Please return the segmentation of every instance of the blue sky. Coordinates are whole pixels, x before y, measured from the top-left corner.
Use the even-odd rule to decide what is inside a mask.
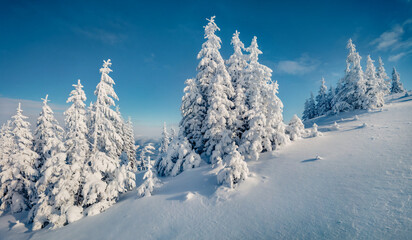
[[[230,41],[233,31],[238,30],[242,41],[248,46],[253,36],[257,35],[259,47],[263,52],[260,62],[273,69],[273,79],[279,82],[279,96],[284,104],[284,117],[287,122],[294,113],[301,115],[304,101],[311,91],[317,92],[321,77],[325,77],[328,85],[335,84],[343,74],[347,52],[345,48],[348,39],[352,38],[363,59],[363,66],[368,53],[375,60],[381,55],[389,76],[394,65],[401,75],[401,80],[407,89],[412,89],[412,2],[405,0],[388,1],[178,1],[50,1],[1,1],[0,18],[0,104],[1,108],[0,121],[3,122],[13,114],[16,101],[25,101],[33,109],[22,108],[35,118],[40,110],[40,98],[48,94],[58,113],[64,110],[68,95],[77,79],[81,79],[89,101],[95,99],[93,92],[100,78],[99,71],[103,59],[111,58],[113,63],[111,75],[116,83],[115,89],[120,99],[119,104],[123,117],[131,116],[136,126],[137,135],[158,135],[163,121],[176,125],[180,119],[179,107],[185,80],[196,75],[197,55],[203,41],[203,27],[210,16],[216,15],[216,22],[221,29],[217,34],[223,39],[221,54],[226,60],[232,52]]]

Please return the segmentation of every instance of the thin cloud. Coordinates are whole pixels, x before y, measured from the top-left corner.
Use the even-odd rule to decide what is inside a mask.
[[[389,31],[383,33],[376,39],[371,42],[372,45],[376,45],[376,49],[379,50],[385,50],[392,46],[393,46],[399,43],[404,32],[404,30],[402,26],[396,25]]]
[[[306,74],[313,71],[317,68],[319,64],[316,60],[312,59],[306,55],[303,55],[302,57],[296,60],[289,60],[279,61],[276,67],[275,68],[278,73],[288,74],[293,75],[301,75]]]
[[[392,62],[395,62],[404,57],[412,53],[412,50],[404,52],[403,52],[393,55],[389,56],[388,60]]]
[[[408,19],[401,24],[396,24],[396,25],[392,27],[392,29],[383,33],[377,38],[371,42],[371,45],[376,45],[376,50],[381,51],[391,50],[392,51],[400,49],[407,49],[411,47],[412,47],[412,39],[403,39],[404,35],[410,31],[410,29],[408,25],[412,24],[412,19]]]

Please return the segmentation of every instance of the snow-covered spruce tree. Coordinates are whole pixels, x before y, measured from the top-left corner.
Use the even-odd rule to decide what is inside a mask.
[[[134,137],[133,124],[130,117],[129,117],[127,121],[124,125],[123,133],[124,133],[123,141],[124,143],[124,152],[127,157],[127,161],[125,164],[127,163],[129,168],[134,172],[137,172],[136,151],[135,139]]]
[[[103,211],[112,205],[118,199],[119,194],[135,187],[135,176],[125,165],[121,165],[118,143],[123,142],[122,138],[118,133],[117,129],[114,125],[122,120],[112,107],[115,106],[115,100],[119,100],[113,88],[114,83],[113,79],[109,76],[111,63],[110,59],[104,62],[103,66],[100,70],[101,74],[101,82],[96,86],[95,94],[97,98],[91,109],[90,131],[89,136],[91,139],[91,151],[89,160],[89,164],[91,168],[91,173],[86,176],[83,192],[84,199],[83,204],[87,209],[87,215],[94,215]]]
[[[13,162],[11,158],[12,153],[15,146],[13,136],[11,130],[11,122],[9,119],[2,127],[0,131],[0,215],[2,214],[3,210],[7,208],[7,207],[3,201],[5,200],[4,197],[8,190],[9,186],[2,181],[3,180],[5,181],[10,179],[12,173],[10,172],[11,166]]]
[[[302,137],[305,133],[304,125],[303,124],[300,118],[295,114],[292,118],[287,127],[286,128],[286,134],[288,134],[290,139],[291,140],[293,141],[298,139]]]
[[[310,98],[305,101],[304,108],[303,117],[302,115],[303,120],[306,120],[311,119],[317,116],[316,107],[316,105],[313,93],[311,92]]]
[[[159,152],[162,153],[166,153],[169,145],[170,145],[170,139],[171,139],[170,135],[167,130],[166,123],[164,122],[163,130],[162,133],[161,144]]]
[[[378,69],[376,73],[376,76],[381,87],[381,88],[385,94],[389,94],[390,92],[390,88],[391,82],[390,84],[390,79],[386,73],[386,71],[384,67],[384,64],[380,56],[378,59]]]
[[[403,89],[403,85],[400,81],[400,74],[397,72],[395,66],[393,69],[392,75],[392,79],[391,94],[396,93],[401,93],[405,91],[404,87]]]
[[[322,83],[318,92],[318,94],[316,97],[316,110],[317,116],[320,116],[325,114],[329,111],[328,106],[329,106],[327,92],[327,87],[326,87],[324,78],[322,76],[322,80],[321,83]]]
[[[246,97],[246,111],[244,115],[246,129],[242,136],[241,143],[239,147],[239,152],[247,158],[257,160],[261,151],[270,151],[278,145],[285,143],[288,139],[285,134],[282,112],[283,105],[281,101],[277,96],[278,83],[271,80],[271,69],[263,65],[258,62],[258,55],[263,53],[258,49],[257,38],[254,37],[250,46],[245,50],[250,53],[249,58],[250,62],[245,70],[242,81],[244,81],[247,87],[245,91]]]
[[[235,133],[235,140],[237,144],[240,144],[241,135],[245,130],[245,125],[244,127],[245,120],[244,118],[246,110],[246,97],[245,92],[246,88],[243,76],[245,69],[247,65],[246,57],[243,53],[244,45],[239,38],[239,33],[237,30],[233,35],[231,42],[234,48],[234,52],[226,62],[227,69],[230,76],[235,93],[234,100],[233,98],[235,112],[236,116],[236,120],[234,124],[234,129],[231,130]]]
[[[37,197],[36,202],[29,215],[30,220],[33,221],[33,230],[37,230],[42,228],[49,224],[53,227],[59,227],[67,224],[67,212],[74,204],[74,196],[77,192],[78,188],[78,180],[73,178],[71,168],[66,162],[67,156],[65,147],[61,137],[63,131],[56,121],[52,110],[48,105],[48,95],[43,100],[43,105],[38,122],[36,136],[43,140],[38,146],[42,146],[43,152],[39,152],[43,154],[43,163],[40,168],[40,177],[36,183],[36,187]]]
[[[167,151],[171,141],[171,137],[167,131],[166,123],[164,122],[161,139],[159,151],[159,153],[154,166],[155,169],[158,169],[160,163],[167,153]]]
[[[147,161],[145,165],[147,166],[147,170],[143,177],[144,182],[137,188],[138,196],[140,197],[151,196],[152,192],[153,192],[154,188],[159,187],[161,183],[160,182],[156,175],[156,171],[152,168],[152,165],[150,156],[147,156]],[[155,148],[149,144],[149,145],[146,145],[151,147],[151,149],[147,151],[149,151]]]
[[[175,128],[170,128],[170,138],[169,145],[171,141],[173,141],[174,138],[178,136],[177,135]]]
[[[224,168],[220,170],[217,176],[217,180],[219,184],[222,184],[228,187],[233,188],[237,186],[241,182],[247,179],[249,172],[249,170],[243,156],[237,151],[237,145],[232,141],[229,154],[225,155],[223,160],[224,164]]]
[[[351,39],[349,39],[347,46],[349,50],[349,54],[346,61],[347,65],[346,66],[345,76],[340,80],[335,97],[333,101],[333,112],[337,113],[340,112],[349,111],[355,109],[366,109],[367,107],[366,88],[364,76],[360,62],[361,58],[354,45]]]
[[[66,134],[64,139],[64,143],[66,148],[67,158],[69,164],[72,172],[71,179],[71,184],[74,192],[73,195],[73,204],[76,206],[82,206],[83,198],[82,192],[85,181],[85,177],[90,171],[89,167],[87,164],[87,159],[89,151],[89,144],[87,138],[88,129],[86,124],[87,120],[85,105],[84,101],[86,101],[86,96],[83,90],[83,86],[78,79],[78,83],[73,85],[76,88],[70,92],[70,96],[67,100],[67,103],[73,103],[64,113],[65,117]]]
[[[335,96],[335,92],[336,94],[335,88],[332,87],[334,86],[330,86],[327,97],[327,107],[328,111],[326,111],[330,113],[331,109],[332,111],[332,106],[333,100]]]
[[[27,117],[22,114],[21,105],[19,102],[16,115],[12,116],[13,120],[11,126],[11,133],[13,137],[13,147],[9,161],[7,161],[0,174],[1,184],[1,190],[0,195],[1,199],[0,211],[4,211],[8,209],[13,213],[22,211],[31,208],[35,199],[35,193],[34,184],[38,175],[37,168],[39,155],[33,150],[33,137],[30,131],[30,124],[26,121]]]
[[[140,156],[140,166],[142,170],[146,170],[148,168],[147,163],[148,162],[150,161],[151,157],[154,153],[155,147],[151,144],[153,143],[147,143],[143,148],[140,153],[139,158]]]
[[[382,79],[377,78],[376,73],[376,69],[373,62],[374,62],[370,57],[368,54],[367,59],[367,66],[365,71],[366,89],[366,95],[367,103],[366,103],[368,108],[378,108],[383,106],[384,104],[384,89],[382,89],[382,85],[379,81]]]
[[[113,116],[112,119],[113,123],[114,121],[114,126],[116,129],[116,133],[121,137],[121,141],[117,142],[116,141],[116,146],[117,154],[120,158],[122,154],[125,153],[125,142],[124,142],[126,137],[125,134],[125,126],[126,124],[120,112],[120,107],[117,105],[115,109],[116,111],[116,115],[119,117]]]
[[[322,136],[323,134],[319,131],[318,130],[318,125],[315,123],[314,123],[312,128],[308,131],[311,131],[309,132],[309,136],[312,137]]]
[[[60,142],[63,138],[64,132],[63,128],[59,125],[57,121],[52,114],[54,114],[50,107],[47,104],[48,100],[48,96],[47,94],[43,101],[43,106],[40,115],[37,120],[37,125],[35,131],[34,138],[35,136],[34,145],[34,150],[38,153],[40,157],[38,163],[39,163],[38,168],[41,168],[45,160],[50,157],[51,148],[54,147],[56,141]]]
[[[205,28],[205,38],[207,39],[197,57],[201,60],[198,69],[199,72],[197,78],[201,92],[206,104],[206,114],[202,126],[204,148],[202,153],[208,158],[211,163],[215,163],[222,160],[228,149],[227,148],[231,142],[232,134],[230,130],[235,122],[235,114],[232,113],[233,103],[231,100],[234,95],[234,91],[232,85],[231,80],[219,51],[221,41],[219,37],[215,35],[215,32],[220,30],[214,22],[214,17],[211,17],[208,24]]]
[[[182,99],[181,109],[182,119],[180,122],[180,128],[184,137],[186,138],[196,151],[201,152],[203,149],[203,144],[202,140],[203,136],[201,131],[206,111],[206,104],[201,93],[196,79],[189,79],[185,81],[186,86],[184,89],[184,95]]]
[[[182,128],[178,135],[173,139],[168,148],[168,150],[165,155],[158,163],[157,169],[160,176],[175,176],[188,169],[197,167],[201,164],[201,159],[199,155],[195,152],[188,140],[184,137],[182,132],[183,130]]]
[[[7,122],[2,125],[0,132],[0,173],[7,166],[9,165],[10,157],[12,153],[14,145],[12,132],[11,131],[11,122],[9,119]]]

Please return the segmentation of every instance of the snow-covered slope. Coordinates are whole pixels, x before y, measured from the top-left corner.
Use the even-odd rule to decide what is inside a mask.
[[[165,184],[150,197],[138,199],[135,191],[124,195],[121,201],[100,215],[88,217],[57,230],[46,229],[34,232],[29,231],[30,226],[15,222],[20,216],[7,215],[0,218],[0,239],[203,239],[407,239],[412,237],[412,97],[404,97],[397,95],[390,98],[383,109],[371,112],[361,111],[319,118],[305,124],[309,126],[316,122],[324,135],[320,137],[299,140],[274,152],[262,154],[260,161],[248,162],[252,176],[235,190],[231,191],[217,189],[215,172],[207,165],[187,171],[176,177],[162,179]],[[332,126],[335,121],[341,126],[335,131]]]

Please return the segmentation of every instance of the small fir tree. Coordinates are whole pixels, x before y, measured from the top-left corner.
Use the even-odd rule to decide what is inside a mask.
[[[396,93],[400,93],[405,92],[403,85],[400,81],[400,74],[397,72],[395,66],[393,69],[392,75],[392,79],[391,94]]]

